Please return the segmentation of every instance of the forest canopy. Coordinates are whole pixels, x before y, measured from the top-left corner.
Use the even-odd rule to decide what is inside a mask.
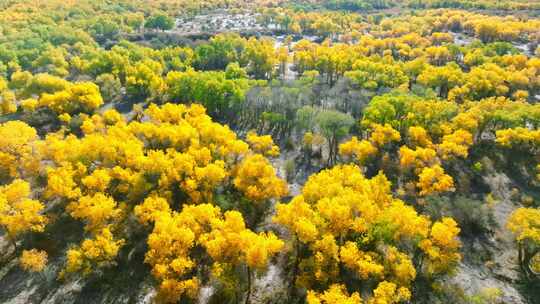
[[[204,0],[24,1],[0,1],[0,287],[0,302],[51,303],[301,303],[317,304],[464,303],[540,303],[540,17],[540,2],[480,0],[267,0],[245,1]]]

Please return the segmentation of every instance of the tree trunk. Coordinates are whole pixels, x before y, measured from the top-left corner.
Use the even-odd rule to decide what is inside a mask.
[[[300,245],[299,241],[297,237],[295,237],[295,258],[293,268],[292,280],[291,280],[289,288],[289,296],[288,294],[289,303],[292,303],[296,293],[296,282],[299,270],[300,256]]]
[[[249,304],[250,303],[251,287],[251,269],[248,265],[247,268],[247,292],[245,302],[245,304]]]
[[[10,253],[3,255],[0,262],[0,267],[2,267],[8,264],[13,258],[17,256],[18,249],[17,244],[15,240],[8,237],[9,242],[13,248],[13,251]]]

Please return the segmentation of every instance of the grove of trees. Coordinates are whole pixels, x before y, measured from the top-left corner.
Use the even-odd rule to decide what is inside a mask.
[[[264,303],[261,281],[270,276],[284,287],[269,296],[277,303],[372,303],[511,303],[502,290],[526,285],[520,295],[537,304],[540,281],[540,36],[540,18],[522,11],[538,9],[538,1],[415,0],[403,1],[231,1],[212,0],[10,1],[0,3],[0,278],[0,285],[26,284],[23,278],[39,278],[46,287],[33,289],[43,300],[54,286],[80,281],[83,288],[108,290],[128,273],[137,289],[143,280],[152,287],[152,300],[161,303],[197,303],[204,293],[210,303]],[[185,25],[208,13],[252,15],[259,28],[244,31],[193,35]],[[475,267],[498,284],[491,292],[471,294],[452,277]],[[502,266],[492,248],[510,253],[517,279],[501,279]],[[12,299],[0,290],[0,302]]]

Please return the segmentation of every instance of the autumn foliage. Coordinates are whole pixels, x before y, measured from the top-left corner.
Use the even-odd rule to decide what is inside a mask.
[[[295,0],[201,0],[29,1],[13,0],[0,3],[0,231],[5,240],[0,260],[2,283],[17,271],[25,271],[24,277],[49,283],[116,284],[124,275],[154,283],[156,303],[192,303],[210,292],[207,302],[249,303],[253,300],[286,303],[335,304],[446,303],[479,302],[458,289],[448,277],[472,266],[461,246],[474,238],[488,254],[482,256],[482,272],[496,281],[503,266],[492,253],[500,241],[514,240],[519,270],[528,284],[538,281],[540,270],[540,213],[536,200],[540,178],[540,20],[533,14],[539,7],[537,1],[440,0],[350,1]],[[263,285],[270,279],[276,282],[268,301]],[[242,19],[236,26],[228,18]]]

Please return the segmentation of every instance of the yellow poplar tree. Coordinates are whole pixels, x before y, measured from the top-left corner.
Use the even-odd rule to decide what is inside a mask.
[[[459,229],[453,220],[445,218],[440,222],[432,223],[427,217],[420,215],[410,206],[392,196],[389,182],[384,175],[380,174],[370,179],[364,177],[360,168],[354,165],[343,165],[322,171],[310,177],[304,186],[301,194],[295,197],[287,204],[277,204],[274,221],[286,227],[292,235],[293,282],[291,283],[311,290],[310,297],[315,304],[317,300],[324,302],[324,290],[329,287],[326,293],[341,296],[334,284],[344,284],[343,269],[350,271],[355,279],[373,283],[371,287],[372,294],[368,303],[395,303],[410,299],[411,295],[410,287],[419,272],[430,274],[445,274],[455,267],[460,258],[459,251],[460,244],[457,238]],[[425,261],[418,264],[413,260]]]
[[[43,232],[48,221],[47,217],[42,213],[45,207],[41,202],[31,199],[31,191],[29,183],[23,180],[17,179],[10,184],[0,187],[0,225],[6,233],[8,238],[16,249],[16,240],[21,234],[32,231],[39,232]]]

